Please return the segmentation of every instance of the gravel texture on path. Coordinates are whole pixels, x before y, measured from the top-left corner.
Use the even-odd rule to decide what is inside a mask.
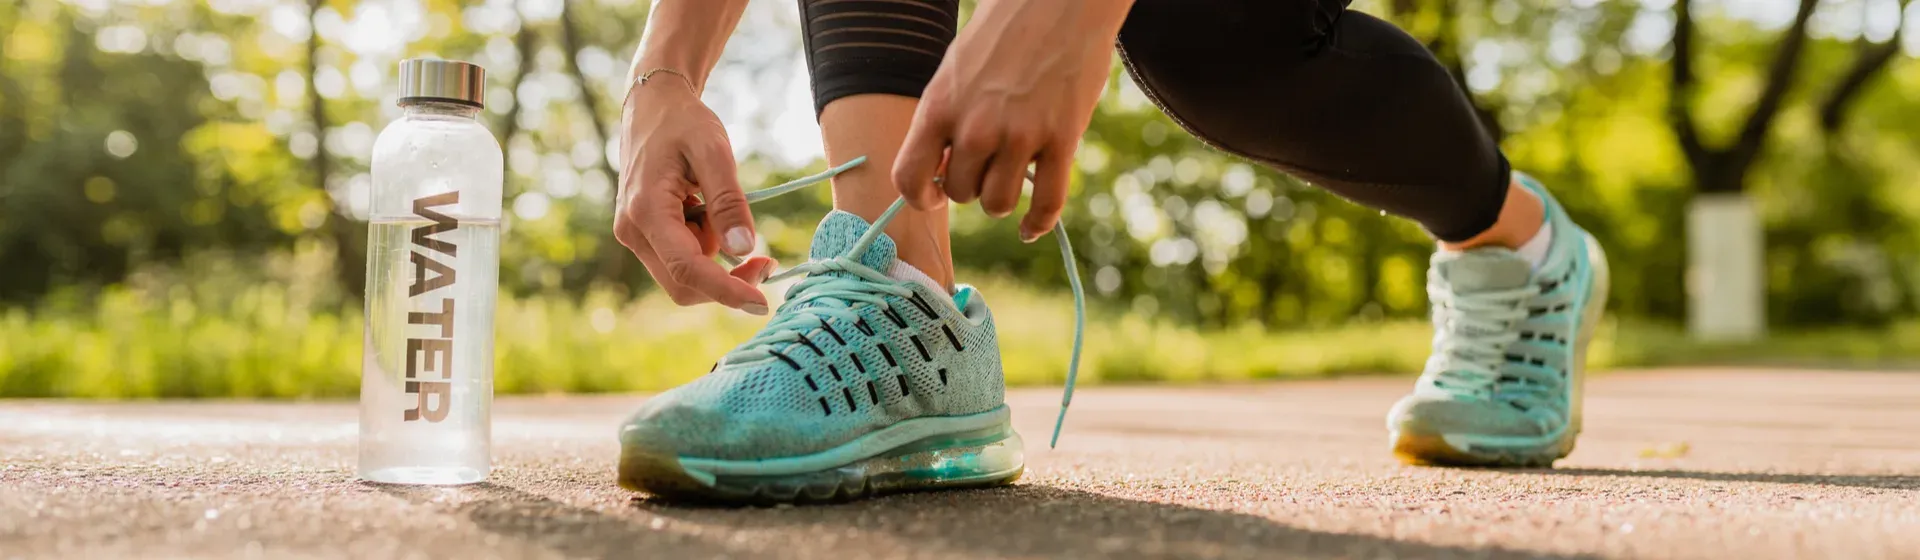
[[[680,506],[639,497],[614,485],[615,427],[644,396],[502,398],[495,411],[496,472],[489,483],[451,488],[374,486],[354,481],[356,410],[352,402],[297,403],[0,401],[0,558],[785,558],[1163,557],[1168,558],[1920,558],[1920,373],[1708,369],[1614,372],[1588,383],[1587,432],[1575,453],[1552,470],[1470,470],[1402,466],[1387,453],[1383,413],[1410,384],[1407,379],[1363,378],[1231,386],[1090,388],[1079,393],[1059,450],[1045,448],[1059,393],[1046,389],[1015,390],[1009,397],[1028,447],[1028,474],[1012,488],[901,495],[844,505],[742,509]]]

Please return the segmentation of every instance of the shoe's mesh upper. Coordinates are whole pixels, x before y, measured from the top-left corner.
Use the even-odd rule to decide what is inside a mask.
[[[898,421],[922,416],[974,414],[991,410],[1004,403],[1004,387],[994,327],[983,298],[974,293],[964,311],[955,307],[952,297],[912,281],[900,281],[915,297],[883,296],[891,315],[875,304],[855,303],[853,309],[860,321],[823,317],[832,330],[815,323],[802,333],[811,346],[800,341],[773,344],[772,349],[794,363],[775,357],[738,362],[730,355],[705,377],[651,399],[629,422],[657,444],[669,441],[679,455],[724,459],[777,458],[821,451]],[[844,254],[869,226],[855,215],[836,211],[828,216],[815,235],[812,258],[825,259]],[[860,260],[877,271],[888,271],[896,256],[893,241],[881,235]],[[803,302],[792,292],[793,301],[776,312],[791,315],[811,306],[845,304],[821,298]],[[841,272],[828,272],[855,279],[859,276]]]

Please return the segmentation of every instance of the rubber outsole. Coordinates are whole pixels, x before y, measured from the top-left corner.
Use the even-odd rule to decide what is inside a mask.
[[[1015,482],[1024,472],[1021,438],[1010,427],[1000,426],[988,430],[931,437],[847,464],[819,471],[774,475],[717,475],[689,470],[678,456],[657,446],[625,445],[618,469],[618,482],[624,488],[653,495],[666,500],[731,505],[764,505],[843,503],[891,493],[1004,486]]]
[[[1446,441],[1442,436],[1426,434],[1394,433],[1392,451],[1399,460],[1406,464],[1422,466],[1551,468],[1554,462],[1570,454],[1574,446],[1574,438],[1567,438],[1546,452],[1522,449],[1509,449],[1494,447],[1473,447],[1463,450]]]

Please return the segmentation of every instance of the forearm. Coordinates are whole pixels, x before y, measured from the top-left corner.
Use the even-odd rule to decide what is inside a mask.
[[[1135,0],[1098,0],[1089,2],[1087,9],[1088,18],[1082,31],[1100,36],[1104,39],[1117,36],[1128,15]]]
[[[1117,35],[1136,0],[1076,0],[1072,2],[1050,2],[1030,0],[981,0],[974,16],[975,20],[986,21],[997,19],[1018,21],[998,21],[999,26],[1009,30],[1017,24],[1048,32],[1109,42]]]
[[[657,0],[650,15],[642,44],[635,57],[628,76],[629,83],[639,77],[640,73],[659,68],[669,69],[684,74],[696,91],[703,91],[708,77],[721,55],[725,43],[736,27],[747,5],[747,0]]]

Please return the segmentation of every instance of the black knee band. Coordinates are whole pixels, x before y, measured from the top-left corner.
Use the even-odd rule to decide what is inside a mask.
[[[937,69],[957,30],[958,0],[800,0],[801,16],[817,116],[833,100],[852,95],[878,92],[919,98]]]

